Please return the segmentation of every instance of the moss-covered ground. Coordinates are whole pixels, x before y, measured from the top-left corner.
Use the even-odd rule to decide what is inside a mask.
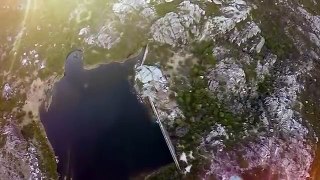
[[[35,146],[37,150],[39,162],[39,166],[40,170],[44,173],[46,178],[48,179],[52,179],[53,180],[58,179],[57,168],[56,160],[52,149],[48,143],[48,141],[45,134],[44,133],[42,125],[37,121],[32,121],[32,122],[24,126],[21,131],[23,136],[29,141],[33,143]]]

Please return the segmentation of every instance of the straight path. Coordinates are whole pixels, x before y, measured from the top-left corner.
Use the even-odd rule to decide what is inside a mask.
[[[181,169],[179,165],[178,160],[176,156],[175,151],[169,136],[162,123],[155,106],[151,98],[149,96],[148,98],[149,102],[155,115],[157,119],[157,121],[161,130],[162,134],[163,135],[170,152],[176,166],[178,170],[182,170]]]

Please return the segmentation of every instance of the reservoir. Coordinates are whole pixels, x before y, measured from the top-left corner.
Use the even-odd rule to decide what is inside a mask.
[[[41,120],[44,126],[49,140],[58,158],[58,171],[62,178],[66,177],[76,180],[86,180],[90,179],[95,180],[126,180],[133,176],[143,172],[150,171],[172,162],[169,151],[158,125],[151,117],[147,108],[138,100],[129,77],[133,75],[135,63],[141,58],[141,54],[122,63],[114,63],[104,64],[92,69],[83,69],[83,53],[77,49],[69,54],[65,63],[65,75],[55,84],[52,96],[52,101],[48,110],[42,109],[40,114]]]

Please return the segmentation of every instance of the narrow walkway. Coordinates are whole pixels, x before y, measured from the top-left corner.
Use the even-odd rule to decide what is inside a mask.
[[[181,171],[178,160],[176,156],[174,147],[167,132],[164,127],[159,116],[156,108],[151,98],[148,95],[148,100],[152,108],[153,112],[157,119],[157,123],[158,123],[161,130],[163,136],[169,149],[171,155],[178,170]],[[148,52],[148,45],[147,45],[144,50],[144,55],[140,62],[138,62],[137,65],[140,63],[140,66],[143,66],[144,63]]]
[[[149,102],[151,105],[153,111],[157,119],[157,121],[160,127],[162,134],[163,135],[170,152],[176,166],[178,170],[182,170],[181,169],[179,165],[178,160],[176,156],[175,151],[169,136],[167,132],[162,124],[155,106],[151,98],[149,96],[148,98]]]

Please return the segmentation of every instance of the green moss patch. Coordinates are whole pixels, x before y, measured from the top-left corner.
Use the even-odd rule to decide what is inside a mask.
[[[315,3],[313,3],[317,1],[309,0],[294,0],[296,1],[300,4],[304,6],[302,7],[308,10],[308,11],[314,15],[319,15],[320,13],[320,4],[319,2]]]
[[[42,128],[39,123],[40,122],[33,121],[27,125],[24,126],[21,131],[23,135],[27,140],[32,141],[38,151],[39,157],[38,156],[40,163],[40,170],[45,173],[45,177],[48,179],[58,179],[57,166],[55,158],[54,153],[51,148],[46,137],[41,130]]]
[[[269,75],[268,75],[264,77],[264,80],[258,83],[258,87],[257,90],[259,94],[264,96],[273,91],[274,87],[273,81],[274,83],[274,78],[273,78]]]
[[[171,164],[167,165],[168,166],[163,167],[154,173],[145,178],[147,179],[145,180],[180,180],[182,177],[182,175],[178,172],[176,167],[174,163]]]
[[[154,7],[156,11],[157,15],[159,15],[161,17],[165,16],[167,13],[172,12],[176,12],[180,3],[183,1],[181,0],[175,0],[171,2],[159,3],[161,4],[155,4]]]
[[[0,148],[3,148],[6,143],[7,135],[0,135]]]
[[[198,42],[194,42],[191,47],[191,51],[195,57],[197,57],[199,60],[199,64],[204,65],[215,65],[216,63],[216,61],[213,55],[213,53],[212,51],[214,47],[214,42],[212,41],[202,41]]]
[[[201,1],[200,0],[199,5],[205,12],[205,15],[208,16],[210,16],[218,14],[220,12],[220,8],[218,4],[217,6],[215,3],[207,1]]]
[[[289,38],[285,32],[285,28],[287,25],[285,19],[291,17],[283,17],[281,6],[277,6],[274,2],[264,1],[266,2],[259,3],[259,8],[252,10],[252,16],[255,21],[260,21],[259,27],[261,28],[262,34],[266,41],[264,45],[281,59],[289,58],[287,57],[296,51],[293,41]]]

